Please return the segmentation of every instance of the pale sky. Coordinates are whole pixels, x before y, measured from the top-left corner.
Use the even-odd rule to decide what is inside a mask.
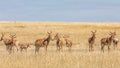
[[[51,21],[55,22],[59,21],[66,22],[120,22],[120,0],[0,0],[0,21]]]

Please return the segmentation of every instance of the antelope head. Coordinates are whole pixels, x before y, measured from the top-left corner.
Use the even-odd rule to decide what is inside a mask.
[[[48,37],[51,41],[52,39],[52,30],[51,32],[46,32],[48,33]]]
[[[110,34],[109,35],[113,38],[111,39],[115,38],[116,34],[116,32],[110,32]]]
[[[55,40],[59,39],[59,34],[58,33],[55,35],[53,40]]]
[[[1,37],[0,41],[2,41],[4,39],[5,33],[1,33],[2,36]]]
[[[13,41],[14,38],[16,38],[16,34],[10,34],[9,38],[10,37]]]
[[[92,36],[95,36],[97,31],[96,30],[94,31],[90,31],[92,32]]]

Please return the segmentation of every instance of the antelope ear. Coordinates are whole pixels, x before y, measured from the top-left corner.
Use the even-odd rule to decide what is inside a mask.
[[[47,32],[49,34],[53,32]]]
[[[91,31],[92,33],[94,32],[92,31]]]
[[[95,29],[95,34],[97,32]]]
[[[112,35],[112,32],[110,32],[109,35]]]
[[[109,33],[112,34],[112,32]]]
[[[13,34],[13,36],[16,36],[16,34]]]

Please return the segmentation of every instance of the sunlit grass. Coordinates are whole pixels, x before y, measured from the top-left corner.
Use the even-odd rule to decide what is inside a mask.
[[[47,32],[50,31],[54,32],[53,33],[53,37],[56,33],[60,33],[61,36],[65,35],[69,35],[71,40],[73,41],[72,53],[68,52],[67,48],[64,42],[63,50],[61,53],[57,52],[56,51],[56,43],[55,41],[51,41],[48,47],[48,52],[46,55],[44,48],[42,48],[40,49],[40,53],[36,55],[34,53],[34,45],[31,45],[29,49],[28,47],[28,51],[27,53],[25,52],[22,53],[18,52],[18,53],[16,52],[10,55],[8,53],[5,48],[5,46],[3,42],[1,40],[0,45],[0,67],[3,68],[119,68],[120,66],[120,57],[119,49],[120,42],[118,45],[118,49],[116,50],[113,49],[113,45],[111,45],[111,51],[109,52],[107,51],[107,47],[105,47],[105,53],[101,53],[100,48],[100,39],[104,37],[108,37],[109,36],[109,32],[113,32],[116,31],[118,39],[119,37],[120,39],[120,24],[118,23],[87,23],[69,22],[71,23],[59,22],[60,23],[54,22],[43,22],[37,23],[39,22],[34,23],[34,22],[27,23],[23,22],[19,22],[15,23],[16,22],[10,23],[11,22],[2,23],[1,21],[0,26],[0,33],[5,32],[7,37],[9,37],[9,34],[12,33],[16,33],[17,37],[16,39],[23,43],[23,42],[34,43],[36,39],[41,38],[43,38],[47,36]],[[94,45],[95,51],[93,52],[88,52],[88,39],[91,35],[91,31],[97,30],[95,46]],[[63,38],[62,39],[63,41]]]

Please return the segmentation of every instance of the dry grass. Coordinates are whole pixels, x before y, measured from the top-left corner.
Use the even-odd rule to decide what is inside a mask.
[[[104,49],[106,49],[105,53],[101,53],[100,48],[100,39],[108,36],[110,31],[116,31],[118,38],[120,38],[120,24],[118,23],[81,23],[75,22],[67,23],[61,22],[57,23],[53,22],[44,22],[46,23],[40,22],[41,23],[35,22],[37,23],[32,22],[28,23],[22,22],[13,23],[9,22],[1,22],[0,25],[0,32],[5,32],[7,36],[10,33],[16,33],[17,35],[17,40],[18,40],[23,43],[26,42],[34,43],[35,40],[39,38],[42,38],[47,36],[47,31],[52,31],[53,33],[53,37],[56,33],[60,33],[62,35],[68,35],[71,37],[69,38],[73,40],[73,44],[72,53],[68,52],[67,48],[64,46],[63,50],[61,53],[57,52],[56,51],[55,41],[51,41],[49,46],[48,47],[48,51],[46,55],[44,48],[42,48],[40,49],[40,53],[36,55],[34,53],[34,46],[31,45],[30,49],[29,47],[27,53],[23,52],[25,53],[16,52],[10,55],[9,55],[5,49],[5,46],[3,42],[0,42],[0,67],[3,68],[119,68],[120,66],[120,55],[119,50],[120,52],[120,46],[119,48],[120,42],[117,50],[113,50],[113,46],[111,46],[111,50],[108,54],[107,47]],[[95,46],[95,51],[93,52],[88,52],[88,43],[87,41],[91,34],[91,30],[97,30],[97,36]]]

